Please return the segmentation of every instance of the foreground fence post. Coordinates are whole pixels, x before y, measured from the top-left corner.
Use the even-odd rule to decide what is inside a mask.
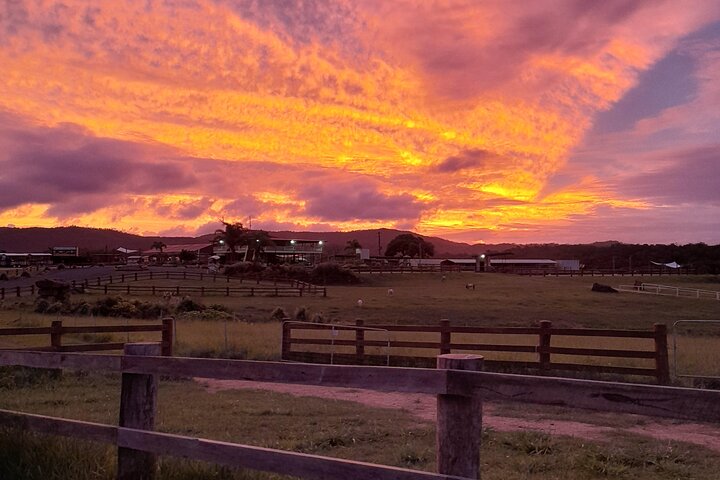
[[[540,323],[539,342],[538,347],[540,370],[549,370],[551,362],[549,350],[551,346],[551,332],[552,322],[550,321],[545,320],[538,322]]]
[[[153,430],[157,403],[157,376],[149,374],[122,373],[122,379],[119,426],[129,428],[145,430]],[[156,462],[155,454],[123,447],[118,447],[118,467],[117,480],[151,480],[155,478]],[[158,356],[161,352],[161,346],[156,343],[136,343],[125,345],[124,355]]]
[[[655,355],[657,382],[661,385],[668,385],[670,381],[669,365],[667,339],[667,327],[665,324],[657,323],[654,325],[655,339],[654,337],[655,346]]]
[[[292,344],[292,340],[291,336],[292,328],[291,324],[287,321],[290,319],[284,319],[282,326],[281,354],[281,360],[290,360],[290,353]]]
[[[469,478],[480,478],[479,460],[482,431],[482,403],[480,394],[473,391],[465,395],[437,395],[437,406],[436,453],[438,473]],[[465,370],[478,371],[482,370],[483,357],[478,355],[462,354],[445,354],[437,357],[437,369]]]
[[[174,324],[174,318],[171,317],[162,319],[162,341],[161,345],[162,350],[161,352],[162,356],[173,356]]]
[[[363,364],[364,362],[365,353],[364,336],[365,332],[363,328],[364,324],[364,319],[356,319],[356,327],[355,332],[356,340],[355,338],[356,362],[358,364]]]
[[[440,354],[449,354],[451,351],[451,332],[450,321],[447,319],[440,319]]]

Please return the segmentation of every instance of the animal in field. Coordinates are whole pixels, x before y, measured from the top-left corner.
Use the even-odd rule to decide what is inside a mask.
[[[445,282],[447,279],[446,275],[442,275],[441,280],[443,282]]]
[[[364,302],[363,301],[362,299],[358,299],[357,301],[357,305],[358,307],[362,307]]]
[[[394,294],[394,289],[390,288],[387,291],[387,295],[389,296],[393,296]]]
[[[466,289],[469,290],[475,290],[475,284],[473,283],[467,283],[465,286]]]

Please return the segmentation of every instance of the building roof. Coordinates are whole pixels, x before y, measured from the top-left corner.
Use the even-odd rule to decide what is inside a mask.
[[[524,265],[531,264],[556,264],[557,262],[553,260],[547,259],[491,259],[490,262],[492,264],[526,264]]]
[[[163,249],[163,253],[180,253],[184,250],[191,252],[194,252],[208,248],[212,248],[214,244],[210,243],[195,243],[193,244],[184,244],[168,245]],[[144,252],[147,253],[154,253],[155,251],[151,252]],[[159,250],[155,252],[160,253]]]

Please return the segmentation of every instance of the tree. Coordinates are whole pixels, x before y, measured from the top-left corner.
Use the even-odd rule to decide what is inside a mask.
[[[434,256],[434,246],[432,243],[425,241],[422,237],[410,234],[401,234],[394,238],[388,245],[385,252],[385,256],[395,256],[399,253],[403,256],[428,258]]]
[[[156,241],[151,245],[151,249],[155,250],[159,250],[160,253],[163,253],[164,248],[168,247],[167,246],[164,242],[160,241]]]
[[[187,263],[195,261],[197,259],[197,255],[196,252],[190,251],[184,249],[179,253],[179,258],[182,263]]]
[[[245,237],[245,244],[248,245],[248,255],[249,257],[252,251],[252,261],[259,260],[264,252],[265,247],[275,244],[270,238],[268,232],[261,230],[247,230]]]
[[[351,254],[355,254],[357,249],[361,249],[363,247],[357,239],[351,239],[353,240],[348,240],[345,247],[345,251],[350,253]]]
[[[225,228],[216,230],[215,235],[216,233],[215,241],[226,246],[230,252],[230,261],[234,261],[235,254],[238,247],[242,246],[245,239],[245,229],[242,223],[238,222],[233,223],[222,221]]]
[[[261,230],[247,230],[241,222],[231,223],[223,221],[224,229],[220,229],[216,231],[215,241],[225,245],[230,250],[229,261],[234,261],[235,254],[239,247],[247,246],[247,257],[257,261],[263,252],[265,247],[273,244],[268,233]]]

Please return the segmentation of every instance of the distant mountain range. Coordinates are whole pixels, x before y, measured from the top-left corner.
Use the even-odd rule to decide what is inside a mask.
[[[575,245],[555,244],[470,244],[450,241],[442,238],[420,235],[435,246],[435,257],[467,257],[488,252],[503,252],[518,258],[578,259],[589,268],[627,269],[648,266],[653,261],[665,263],[675,261],[682,265],[694,266],[706,273],[720,273],[720,245],[711,246],[700,243],[684,245],[640,245],[609,241]],[[114,250],[119,247],[148,250],[154,242],[160,241],[168,245],[211,242],[214,237],[212,233],[196,237],[139,236],[114,230],[77,227],[35,228],[14,228],[0,227],[0,251],[13,252],[47,252],[50,247],[77,246],[82,253]],[[275,238],[324,240],[327,244],[325,250],[329,254],[342,253],[348,241],[356,240],[365,248],[369,248],[372,255],[377,255],[379,251],[383,253],[389,242],[398,235],[413,232],[391,229],[376,229],[345,232],[298,232],[286,231],[270,232]]]
[[[109,229],[100,229],[80,227],[30,228],[14,228],[0,227],[0,251],[13,252],[47,252],[50,247],[67,246],[76,246],[82,251],[112,251],[119,247],[148,250],[154,242],[159,241],[169,245],[210,242],[214,238],[214,234],[208,234],[196,237],[141,236]],[[324,240],[328,251],[342,251],[349,240],[357,240],[365,248],[369,248],[372,255],[378,255],[378,241],[383,253],[388,243],[398,235],[413,232],[390,229],[376,229],[345,232],[298,232],[286,231],[270,232],[272,236],[279,238]],[[488,249],[489,245],[479,244],[473,245],[451,241],[437,237],[420,236],[434,245],[437,255],[465,256],[479,254]],[[512,247],[512,244],[492,246],[496,248]]]

